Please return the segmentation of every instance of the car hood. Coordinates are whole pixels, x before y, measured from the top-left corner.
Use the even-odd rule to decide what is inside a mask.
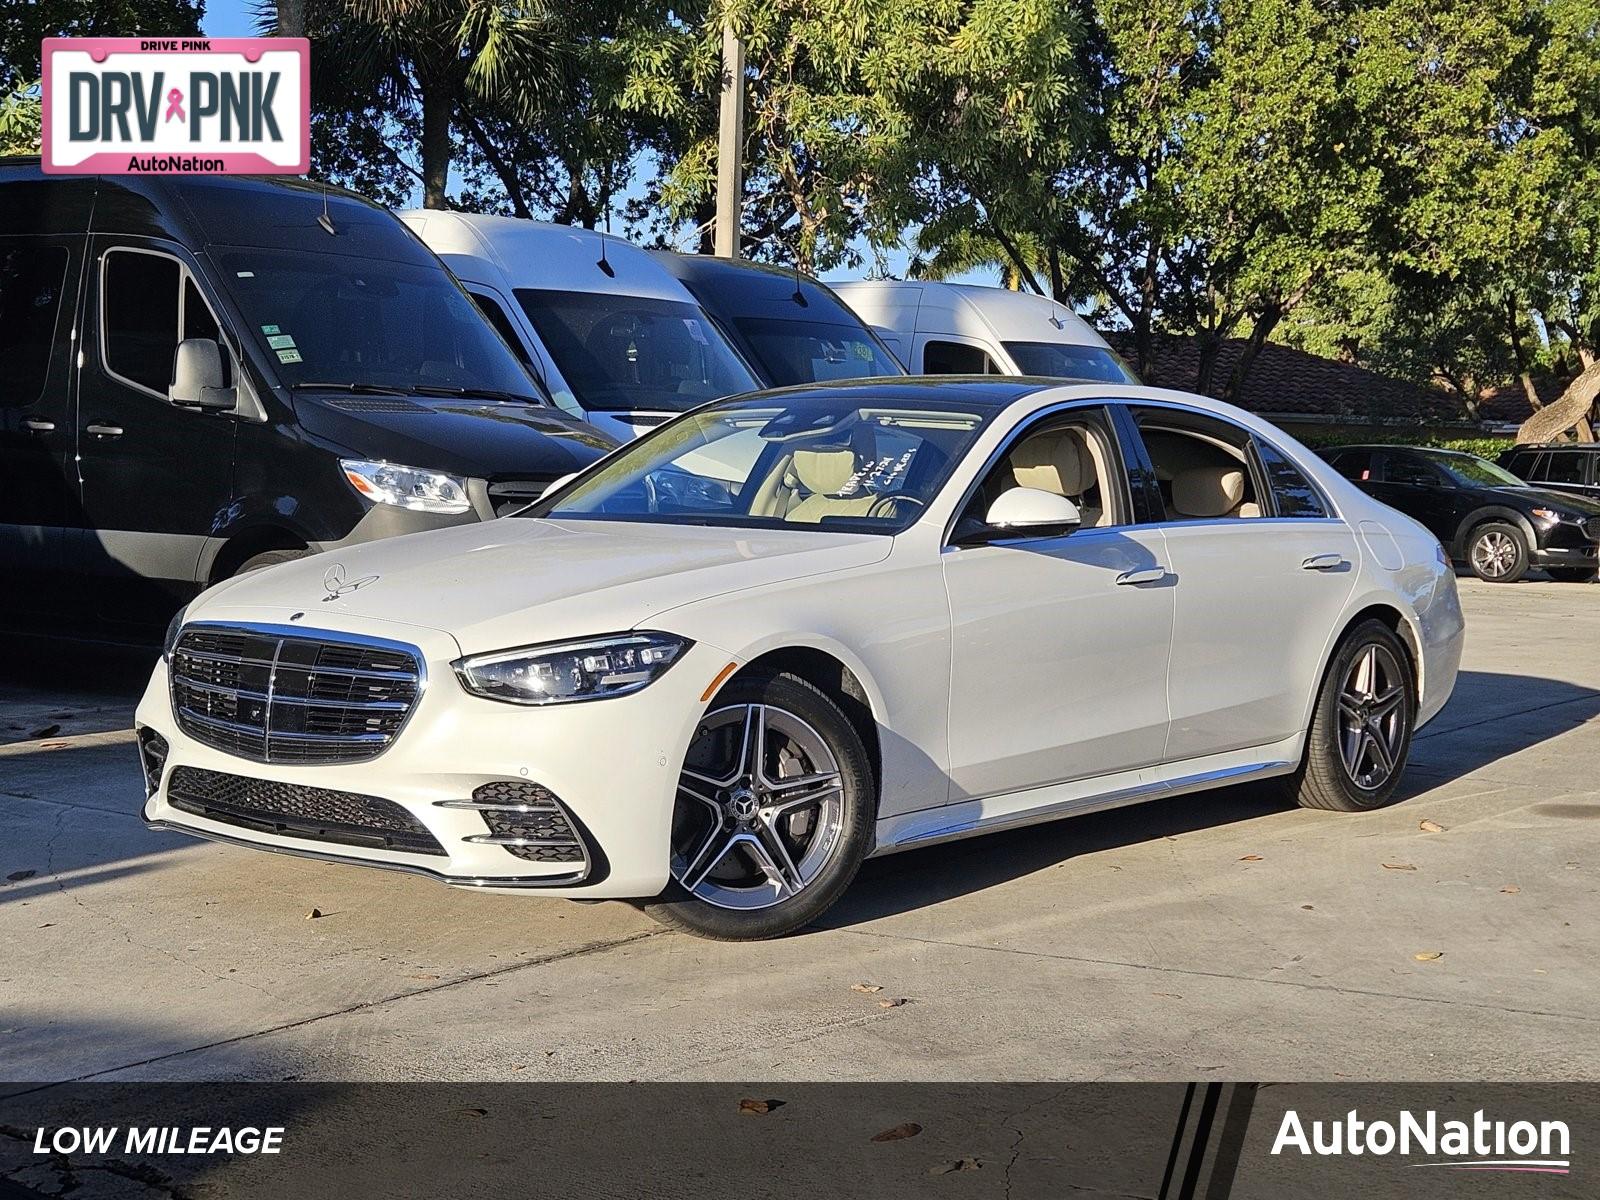
[[[887,557],[893,540],[887,536],[808,530],[762,530],[586,520],[502,519],[352,546],[231,579],[204,593],[188,610],[188,619],[286,622],[359,630],[362,619],[419,625],[447,632],[466,653],[637,628],[665,611],[715,596],[870,565]]]
[[[477,478],[553,478],[582,469],[618,444],[608,435],[555,409],[537,405],[482,400],[301,391],[295,394],[296,414],[304,429],[358,456]]]
[[[1521,487],[1504,486],[1487,489],[1489,494],[1508,500],[1519,500],[1528,505],[1538,505],[1588,516],[1600,516],[1600,502],[1576,493],[1529,485]]]

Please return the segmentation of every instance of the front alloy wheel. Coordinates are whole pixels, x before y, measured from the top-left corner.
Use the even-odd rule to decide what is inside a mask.
[[[798,677],[783,675],[734,681],[698,725],[680,774],[672,830],[670,868],[674,884],[668,896],[646,908],[656,919],[705,936],[728,939],[766,938],[790,932],[819,916],[847,887],[868,847],[871,822],[870,775],[858,734],[833,701]]]
[[[1479,526],[1471,535],[1468,550],[1468,560],[1474,575],[1488,582],[1507,583],[1519,581],[1527,572],[1529,565],[1529,549],[1522,531],[1514,525],[1500,521],[1492,521]]]

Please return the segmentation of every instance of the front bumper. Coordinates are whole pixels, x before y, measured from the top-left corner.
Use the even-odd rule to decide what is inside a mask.
[[[730,656],[698,643],[648,688],[631,696],[542,707],[513,706],[472,696],[460,687],[449,664],[461,654],[453,638],[433,630],[363,619],[355,631],[417,646],[427,664],[427,682],[402,732],[378,757],[360,763],[312,765],[261,763],[226,753],[184,734],[172,714],[166,665],[159,663],[135,713],[142,743],[156,736],[166,745],[142,814],[148,824],[214,840],[340,863],[354,863],[414,873],[457,886],[586,898],[645,898],[659,894],[668,882],[669,840],[678,769],[704,707],[699,696]],[[177,807],[169,790],[176,771],[184,767],[308,789],[326,789],[380,799],[401,807],[436,840],[443,853],[420,853],[379,845],[353,845],[247,826]],[[537,783],[555,795],[579,828],[587,852],[585,863],[528,861],[486,838],[484,813],[465,805],[484,784]]]

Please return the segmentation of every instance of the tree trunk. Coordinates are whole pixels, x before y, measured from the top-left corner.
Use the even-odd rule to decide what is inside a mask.
[[[1254,322],[1249,336],[1224,388],[1221,398],[1231,403],[1238,404],[1247,377],[1265,342],[1282,318],[1284,309],[1276,305],[1269,305],[1263,309]]]
[[[1155,385],[1160,382],[1159,375],[1154,368],[1152,321],[1151,312],[1147,309],[1142,309],[1136,315],[1133,325],[1135,352],[1135,371],[1146,385]]]
[[[1223,341],[1223,337],[1220,331],[1202,330],[1196,337],[1199,354],[1194,389],[1196,393],[1209,396]]]
[[[1542,407],[1542,403],[1532,380],[1523,346],[1519,319],[1520,315],[1515,293],[1508,293],[1506,298],[1507,318],[1507,330],[1518,372],[1518,376],[1525,395],[1532,409],[1536,411]]]
[[[306,37],[305,0],[276,0],[276,35],[282,37]]]
[[[422,91],[422,108],[423,124],[421,140],[421,152],[424,193],[423,204],[426,209],[443,209],[448,207],[447,186],[452,147],[450,134],[453,100],[450,89],[442,80],[419,80]]]

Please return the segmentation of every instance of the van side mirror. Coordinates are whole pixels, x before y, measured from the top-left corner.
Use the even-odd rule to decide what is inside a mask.
[[[222,350],[218,343],[212,339],[190,338],[179,342],[175,354],[173,378],[168,390],[168,400],[175,405],[213,411],[233,411],[238,399],[235,390],[223,386]]]
[[[1016,537],[1049,537],[1066,535],[1081,526],[1081,513],[1072,501],[1056,493],[1034,488],[1016,487],[1003,493],[990,505],[982,525],[959,537],[959,544],[976,545]]]

